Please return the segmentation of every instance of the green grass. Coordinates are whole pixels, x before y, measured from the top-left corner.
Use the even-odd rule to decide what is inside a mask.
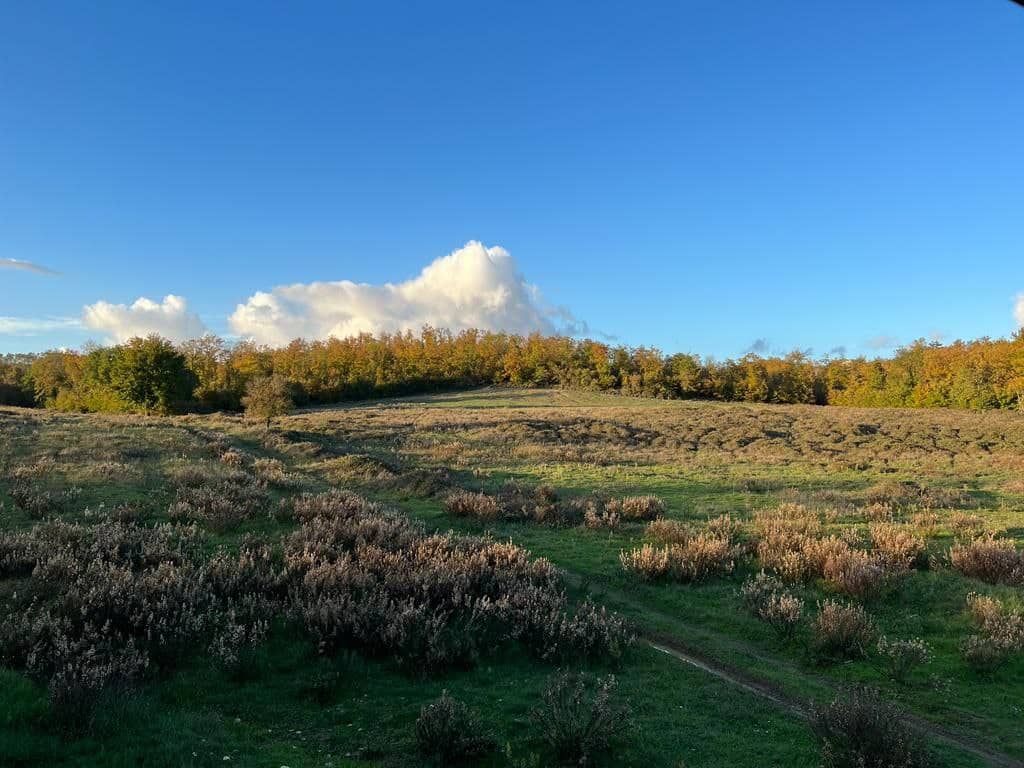
[[[634,410],[654,425],[663,413],[706,413],[711,423],[750,407],[636,400],[605,395],[527,390],[489,390],[303,412],[278,423],[283,439],[265,449],[259,433],[235,418],[220,416],[159,420],[4,411],[0,462],[9,469],[51,456],[58,466],[36,482],[56,492],[73,486],[82,489],[62,514],[69,519],[88,520],[85,509],[122,502],[139,503],[150,521],[164,520],[175,468],[211,459],[206,441],[195,429],[217,432],[248,451],[280,458],[303,477],[301,491],[327,488],[326,462],[340,453],[367,453],[403,469],[445,467],[460,486],[493,489],[507,478],[554,485],[561,493],[657,494],[666,500],[670,517],[699,523],[725,511],[744,519],[795,494],[835,491],[855,498],[880,480],[907,478],[949,488],[970,487],[987,521],[1015,532],[1024,527],[1021,496],[1000,488],[1016,471],[1009,459],[938,467],[925,459],[894,455],[860,470],[786,448],[744,457],[745,447],[669,454],[653,443],[650,456],[616,432]],[[45,691],[16,672],[0,671],[0,753],[2,765],[270,765],[277,766],[417,765],[411,729],[421,706],[446,689],[473,706],[520,765],[547,764],[528,717],[553,667],[532,660],[512,646],[486,658],[476,667],[424,681],[401,673],[391,661],[348,654],[326,660],[293,628],[281,625],[244,679],[227,678],[198,652],[182,667],[152,680],[105,707],[92,735],[70,739],[50,725]],[[360,477],[345,483],[389,502],[433,527],[508,538],[564,568],[572,595],[587,594],[630,617],[644,630],[767,683],[798,701],[824,700],[837,685],[868,681],[925,719],[1023,759],[1024,660],[1018,659],[989,679],[966,670],[957,649],[970,629],[963,608],[967,591],[1016,596],[1015,590],[973,583],[946,569],[912,574],[897,594],[869,607],[883,632],[897,637],[922,636],[936,649],[936,661],[905,685],[894,684],[870,661],[824,665],[808,653],[805,635],[785,645],[743,611],[736,590],[754,565],[744,562],[733,577],[695,586],[636,584],[621,572],[617,554],[643,540],[643,528],[633,523],[614,533],[520,523],[481,524],[447,517],[439,499],[409,496]],[[817,749],[807,724],[791,714],[676,659],[639,645],[614,672],[634,712],[636,728],[608,757],[605,764],[633,766],[817,766]],[[581,450],[602,455],[602,461],[583,460],[571,450],[561,459],[545,440],[495,434],[525,410],[538,425],[586,423],[596,437]],[[275,538],[289,528],[267,516],[211,541],[231,545],[247,532]],[[3,527],[24,528],[34,522],[12,507],[10,478],[0,480]],[[946,746],[938,750],[941,766],[981,765],[977,760]],[[336,675],[337,685],[327,696],[314,697],[315,680]],[[95,472],[104,461],[123,461],[132,471]],[[827,592],[811,586],[802,592],[810,609]],[[765,419],[788,417],[787,409],[762,406]],[[946,532],[930,544],[936,555],[949,546]],[[497,753],[491,764],[510,764]]]

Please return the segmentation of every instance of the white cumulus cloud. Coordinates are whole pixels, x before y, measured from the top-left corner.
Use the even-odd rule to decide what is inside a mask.
[[[86,327],[102,332],[119,344],[133,337],[157,334],[172,341],[182,341],[203,336],[208,330],[197,314],[189,311],[185,298],[168,294],[159,304],[147,298],[140,298],[130,305],[100,301],[84,307],[82,320]]]
[[[344,338],[364,332],[374,333],[419,330],[425,325],[458,331],[470,328],[518,333],[537,331],[578,333],[586,327],[576,321],[566,309],[546,305],[537,287],[526,282],[511,255],[502,247],[488,247],[474,241],[426,266],[418,276],[401,283],[359,284],[347,280],[278,286],[267,292],[258,292],[237,307],[229,319],[230,328],[237,334],[267,345],[282,345],[296,338],[323,339],[330,337]]]
[[[1015,320],[1019,328],[1024,328],[1024,293],[1022,293],[1017,296],[1015,303],[1014,312]]]

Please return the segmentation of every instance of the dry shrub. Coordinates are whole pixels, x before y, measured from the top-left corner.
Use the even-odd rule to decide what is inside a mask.
[[[292,594],[294,608],[322,652],[355,646],[369,653],[391,655],[407,668],[424,673],[461,663],[469,663],[507,640],[520,640],[539,658],[618,658],[633,639],[624,620],[587,602],[571,611],[555,568],[545,559],[532,559],[524,549],[487,539],[426,534],[419,524],[368,503],[356,504],[351,494],[333,494],[306,499],[296,506],[318,511],[285,540],[285,561],[299,580]]]
[[[713,536],[724,539],[733,544],[738,542],[743,527],[741,522],[736,520],[726,513],[717,517],[709,519],[706,527],[708,532]]]
[[[677,521],[663,518],[658,518],[648,523],[646,530],[647,536],[666,544],[684,544],[694,535],[690,527]]]
[[[252,462],[251,469],[258,482],[265,487],[270,486],[286,489],[297,487],[298,479],[286,471],[284,464],[280,460],[271,458],[259,458]]]
[[[584,525],[590,529],[601,529],[614,530],[618,529],[621,521],[620,515],[612,511],[604,510],[598,512],[597,505],[592,502],[587,502],[584,514]]]
[[[446,690],[438,699],[423,706],[415,725],[415,733],[417,748],[420,754],[429,760],[443,766],[460,761],[479,760],[494,749],[495,741],[480,723],[478,714],[462,702],[451,697]]]
[[[229,448],[219,455],[220,462],[229,467],[236,469],[242,469],[247,467],[252,464],[253,457],[247,453],[234,448]]]
[[[305,493],[295,498],[293,504],[293,515],[298,522],[307,523],[319,517],[330,518],[338,517],[348,519],[357,515],[366,517],[384,514],[387,510],[381,505],[367,500],[355,493],[342,489],[333,489],[323,493]]]
[[[818,604],[819,612],[812,625],[813,635],[813,647],[820,654],[832,657],[853,658],[865,656],[867,648],[872,644],[876,634],[875,624],[862,606],[846,604],[827,599]]]
[[[918,484],[911,482],[883,481],[868,488],[865,492],[865,497],[868,505],[879,505],[892,507],[904,507],[920,503],[922,496],[922,490]]]
[[[865,519],[871,522],[890,522],[895,519],[895,512],[891,503],[873,502],[861,508],[861,513]]]
[[[591,685],[583,675],[562,672],[549,681],[543,693],[541,704],[531,712],[531,717],[558,760],[578,766],[592,766],[601,756],[606,756],[613,741],[631,728],[629,708],[625,705],[617,704],[613,701],[617,683],[613,675],[596,681]]]
[[[876,649],[878,656],[885,662],[889,676],[899,682],[905,681],[910,672],[915,668],[929,662],[934,656],[930,647],[924,640],[917,638],[906,640],[895,639],[891,640],[884,636],[879,639]]]
[[[921,567],[927,564],[927,554],[925,540],[915,534],[914,530],[911,526],[889,523],[874,523],[869,527],[870,535],[876,556],[883,565],[894,568],[907,569]]]
[[[246,543],[236,556],[221,552],[209,560],[202,559],[202,543],[196,528],[163,524],[153,528],[107,520],[92,526],[57,521],[37,526],[22,534],[0,534],[0,551],[8,554],[6,568],[19,567],[32,566],[29,587],[12,597],[8,614],[0,624],[0,654],[8,666],[25,671],[48,684],[55,714],[68,728],[86,727],[95,704],[106,691],[126,684],[154,665],[167,666],[206,638],[217,637],[228,625],[254,627],[284,599],[284,580],[267,553]]]
[[[681,544],[669,544],[660,548],[647,543],[633,550],[620,552],[620,562],[624,570],[646,581],[668,578],[683,583],[698,582],[714,576],[727,575],[734,570],[736,553],[729,541],[701,532]]]
[[[669,574],[670,558],[670,544],[663,547],[657,547],[650,544],[644,544],[639,548],[620,552],[620,562],[623,570],[634,575],[644,581],[654,581],[663,579]]]
[[[172,521],[199,522],[218,532],[229,531],[245,521],[254,518],[269,502],[269,495],[251,476],[242,472],[234,471],[222,477],[213,476],[197,480],[190,478],[190,483],[179,485],[176,491],[176,500],[169,506],[168,515]]]
[[[666,507],[665,502],[656,495],[640,495],[638,496],[629,496],[618,499],[611,499],[605,503],[605,511],[616,513],[625,520],[652,520],[664,514]]]
[[[964,575],[994,584],[1024,585],[1024,552],[1017,550],[1014,542],[1009,539],[996,539],[992,535],[970,541],[958,541],[949,549],[949,559],[952,566]]]
[[[895,572],[874,560],[866,552],[850,549],[844,552],[829,556],[825,563],[823,574],[826,583],[840,593],[862,600],[872,600],[881,598],[888,594],[895,585]]]
[[[444,508],[446,512],[458,517],[471,517],[486,521],[492,521],[498,518],[501,513],[501,509],[496,499],[482,492],[476,493],[470,491],[460,490],[449,495],[444,502]]]
[[[902,710],[885,700],[874,690],[860,688],[838,696],[828,705],[814,709],[811,714],[812,728],[821,742],[823,763],[826,768],[927,768],[933,763],[923,738],[910,727]]]
[[[967,664],[978,672],[994,672],[1016,654],[1024,650],[1024,614],[1017,610],[1010,610],[998,599],[971,593],[967,599],[968,612],[981,630],[978,634],[969,636],[964,643],[961,650]]]
[[[937,534],[940,522],[940,518],[937,513],[929,511],[923,511],[912,514],[911,523],[921,536],[926,537],[932,537]]]
[[[755,616],[770,625],[782,639],[790,639],[799,625],[803,610],[803,601],[786,591],[782,582],[776,578],[761,571],[758,575],[748,579],[741,588],[741,596],[748,610]]]
[[[687,582],[702,581],[710,577],[727,575],[734,570],[736,553],[729,541],[709,534],[700,533],[685,543],[671,547],[672,555],[671,569],[673,578],[678,581]]]
[[[976,514],[961,512],[956,512],[949,519],[950,526],[955,536],[959,538],[975,538],[985,533],[986,529],[985,520],[980,516]]]
[[[38,520],[65,512],[81,494],[81,488],[75,486],[69,487],[59,491],[55,490],[37,488],[23,480],[14,483],[9,491],[15,506],[25,512],[30,518]]]

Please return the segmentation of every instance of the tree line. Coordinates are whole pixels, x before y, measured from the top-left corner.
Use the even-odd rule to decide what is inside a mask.
[[[279,349],[242,342],[232,345],[212,336],[175,345],[159,337],[137,338],[120,345],[0,357],[0,404],[43,407],[71,411],[137,411],[159,413],[240,409],[251,381],[272,376],[286,379],[296,404],[325,404],[348,400],[413,394],[485,385],[571,388],[658,398],[694,398],[749,402],[987,409],[1024,407],[1024,330],[1009,339],[986,339],[942,345],[921,340],[899,350],[892,358],[813,359],[800,352],[768,357],[752,355],[721,361],[690,354],[664,354],[650,347],[631,347],[563,336],[515,335],[470,330],[456,333],[426,327],[421,333],[380,334],[321,341],[297,340]]]

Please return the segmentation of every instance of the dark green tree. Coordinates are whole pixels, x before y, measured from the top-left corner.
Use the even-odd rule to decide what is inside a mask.
[[[103,370],[98,377],[108,379],[110,388],[129,408],[140,410],[146,413],[172,413],[190,400],[197,381],[195,375],[188,369],[185,357],[178,351],[172,343],[156,335],[152,335],[145,338],[134,338],[122,345],[112,348],[107,359],[97,361]]]

